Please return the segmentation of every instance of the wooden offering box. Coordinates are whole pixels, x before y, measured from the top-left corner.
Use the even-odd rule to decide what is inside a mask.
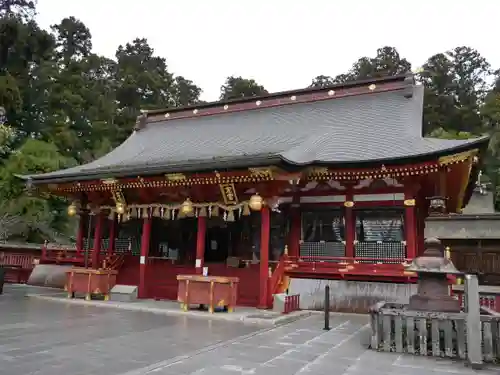
[[[228,312],[232,312],[236,303],[239,279],[236,277],[222,277],[212,276],[190,275],[177,275],[178,285],[178,300],[181,304],[182,310],[187,311],[191,304],[207,305],[210,313],[214,312],[215,308],[226,308]]]
[[[104,295],[104,299],[108,301],[110,291],[115,285],[117,272],[116,270],[96,269],[73,267],[72,269],[66,272],[67,276],[67,280],[65,288],[68,294],[68,298],[74,298],[76,292],[84,294],[86,300],[90,300],[93,295]]]

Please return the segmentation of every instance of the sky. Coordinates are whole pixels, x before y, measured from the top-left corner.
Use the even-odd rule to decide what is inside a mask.
[[[73,16],[84,22],[92,33],[94,52],[112,58],[118,46],[139,37],[145,37],[158,55],[166,58],[170,71],[191,80],[203,89],[202,100],[218,100],[220,88],[227,76],[234,75],[254,79],[268,90],[273,92],[306,87],[316,75],[336,75],[346,72],[360,56],[375,56],[376,49],[386,45],[393,46],[417,68],[431,55],[462,45],[476,48],[496,68],[500,68],[500,54],[497,19],[500,12],[500,0],[423,0],[414,2],[394,0],[167,0],[38,0],[38,22],[44,29],[66,17]]]

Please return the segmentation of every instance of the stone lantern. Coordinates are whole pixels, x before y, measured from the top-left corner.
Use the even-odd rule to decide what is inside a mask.
[[[446,214],[447,210],[446,206],[448,198],[447,197],[439,196],[434,196],[426,198],[429,202],[429,216],[441,216]]]
[[[426,239],[426,249],[422,255],[414,259],[406,270],[410,272],[415,272],[418,276],[418,293],[410,297],[409,309],[413,310],[437,312],[460,312],[461,308],[458,300],[449,295],[449,285],[447,275],[463,275],[455,267],[449,258],[444,256],[443,246],[439,240],[435,238]]]

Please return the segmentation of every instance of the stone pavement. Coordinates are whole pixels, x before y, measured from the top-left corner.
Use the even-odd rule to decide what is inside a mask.
[[[64,304],[25,297],[26,289],[6,287],[7,294],[0,297],[0,375],[188,375],[239,375],[292,375],[296,374],[319,375],[393,375],[426,375],[475,374],[472,370],[452,361],[374,352],[367,349],[369,334],[368,318],[364,316],[331,314],[332,331],[323,331],[321,315],[315,314],[288,324],[259,330],[258,326],[226,321],[194,319],[186,316],[171,316],[116,309],[108,309],[85,305]],[[500,374],[498,369],[477,372],[486,375]]]
[[[170,359],[183,354],[190,353],[257,331],[259,327],[248,325],[211,320],[192,319],[185,317],[160,315],[143,312],[138,312],[50,302],[26,297],[26,293],[35,289],[6,286],[4,295],[0,295],[0,375],[119,375],[131,370],[143,368],[153,363]]]
[[[187,312],[182,310],[178,302],[173,301],[138,300],[131,302],[103,301],[97,300],[87,301],[82,298],[67,299],[67,293],[62,293],[58,290],[43,288],[38,290],[33,287],[27,295],[30,297],[48,301],[66,304],[71,304],[109,308],[126,310],[131,311],[142,311],[157,314],[179,316],[188,316],[192,318],[196,318],[237,322],[269,326],[287,323],[311,314],[311,312],[305,311],[298,311],[285,315],[271,311],[259,310],[255,308],[245,307],[237,307],[233,313],[218,313],[210,314],[206,311],[197,310],[195,306]]]
[[[483,374],[491,375],[500,373],[500,369],[487,369],[477,372],[467,368],[461,363],[445,360],[409,356],[387,353],[379,353],[367,349],[370,330],[367,316],[332,314],[330,331],[323,331],[321,317],[317,314],[270,330],[262,331],[227,344],[205,350],[194,355],[158,363],[143,369],[129,372],[125,375],[179,375],[183,374],[200,375],[350,375],[420,375]]]

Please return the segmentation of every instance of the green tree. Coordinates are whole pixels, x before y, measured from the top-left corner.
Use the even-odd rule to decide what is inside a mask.
[[[48,31],[40,29],[33,17],[36,11],[36,2],[27,0],[0,0],[0,106],[5,108],[10,127],[0,128],[0,239],[17,234],[26,239],[54,238],[55,233],[73,229],[73,222],[66,217],[66,202],[45,192],[27,195],[23,184],[14,175],[47,172],[78,163],[88,162],[105,154],[124,140],[130,133],[141,108],[150,109],[189,105],[198,102],[201,89],[188,79],[171,73],[164,58],[154,55],[154,51],[145,39],[137,39],[117,49],[116,60],[93,54],[91,33],[84,23],[74,17],[64,18]]]
[[[316,88],[323,88],[328,87],[335,84],[335,79],[330,76],[320,75],[313,78],[312,82],[309,86],[309,87]]]
[[[452,50],[432,56],[427,61],[422,68],[419,78],[425,87],[424,126],[424,133],[429,133],[438,128],[456,132],[463,131],[475,134],[484,132],[484,123],[480,111],[488,90],[487,80],[490,73],[490,65],[479,52],[469,47],[458,47]]]
[[[6,108],[10,124],[23,136],[38,136],[43,126],[42,121],[46,114],[36,105],[44,100],[39,99],[41,93],[37,90],[39,70],[51,59],[54,45],[54,38],[45,31],[41,30],[33,20],[26,21],[14,14],[0,17],[0,93],[1,105]]]
[[[258,84],[254,79],[247,79],[240,77],[231,76],[226,79],[225,83],[221,87],[220,100],[229,100],[234,99],[260,96],[268,94],[268,91],[263,86]]]
[[[485,95],[484,105],[481,106],[481,114],[483,117],[486,128],[488,130],[492,133],[493,137],[490,146],[491,151],[497,154],[500,153],[500,79],[500,69],[494,73],[494,82],[490,91]]]
[[[361,80],[403,74],[411,71],[411,63],[406,59],[401,57],[399,53],[395,47],[386,46],[378,49],[375,57],[362,57],[356,61],[347,73],[336,76],[334,80],[335,83],[343,83],[356,80]]]
[[[191,81],[181,76],[177,76],[172,83],[170,90],[171,97],[170,104],[171,106],[178,107],[190,105],[199,103],[199,98],[202,92],[202,90]]]
[[[67,65],[71,60],[84,58],[90,55],[92,48],[92,40],[90,30],[80,21],[74,17],[70,17],[62,20],[59,24],[50,26],[56,39],[56,49],[63,63]]]
[[[63,154],[74,158],[82,162],[86,160],[80,156],[84,150],[93,150],[92,133],[94,129],[90,120],[88,111],[95,106],[95,102],[102,97],[99,91],[89,92],[90,87],[87,60],[91,54],[92,45],[90,32],[85,25],[73,17],[63,19],[59,24],[51,26],[55,42],[54,59],[42,69],[37,83],[48,83],[50,90],[46,91],[44,101],[46,117],[44,122],[45,126],[43,134],[43,139],[55,144]]]
[[[0,17],[11,16],[13,15],[20,16],[25,19],[29,19],[33,18],[36,12],[36,1],[30,0],[0,0]]]
[[[462,132],[448,131],[442,128],[437,128],[439,129],[434,129],[428,136],[430,137],[443,139],[458,140],[465,140],[473,137],[475,136],[468,132]]]
[[[65,200],[43,191],[38,194],[27,194],[24,182],[17,178],[16,175],[48,172],[74,165],[74,161],[62,156],[54,144],[32,139],[28,139],[19,149],[12,153],[4,162],[0,174],[0,214],[9,224],[1,230],[7,238],[18,237],[29,240],[38,241],[47,239],[52,240],[56,237],[60,237],[59,233],[74,233],[73,224],[68,226]]]
[[[115,75],[117,107],[117,114],[115,121],[119,130],[118,140],[123,141],[131,132],[140,109],[154,109],[188,105],[198,102],[201,91],[193,82],[183,77],[175,77],[168,69],[165,59],[154,55],[154,49],[148,44],[147,40],[138,38],[124,46],[119,46],[116,55],[116,71]]]
[[[481,108],[481,114],[483,117],[485,126],[487,130],[491,135],[491,139],[485,164],[485,171],[491,182],[495,191],[495,205],[497,210],[500,210],[500,69],[494,73],[494,78],[492,86],[490,90],[485,97],[484,104]]]

